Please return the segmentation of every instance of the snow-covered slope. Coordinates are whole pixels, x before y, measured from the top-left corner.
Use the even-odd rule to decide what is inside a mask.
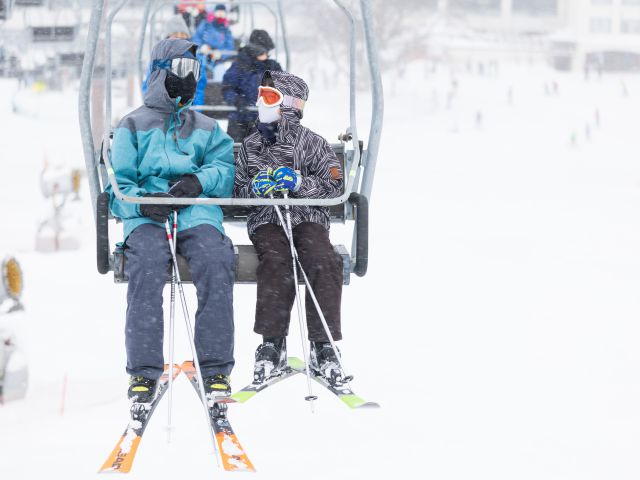
[[[370,270],[365,278],[354,278],[343,297],[345,365],[357,376],[353,385],[362,396],[382,403],[381,411],[352,412],[319,387],[315,415],[303,399],[307,387],[301,375],[274,387],[246,404],[231,406],[230,418],[261,479],[337,478],[538,479],[637,478],[640,388],[638,384],[640,291],[640,204],[637,124],[640,80],[625,78],[630,96],[622,97],[619,77],[586,84],[581,77],[558,76],[546,70],[503,68],[498,77],[458,76],[457,92],[446,107],[451,78],[444,72],[428,75],[423,67],[408,73],[403,80],[388,78],[384,135],[371,205]],[[59,102],[55,117],[30,118],[13,114],[8,96],[0,98],[2,129],[0,191],[4,217],[0,251],[17,255],[23,266],[28,320],[20,333],[29,357],[32,380],[27,400],[0,406],[0,477],[9,479],[92,478],[125,427],[127,411],[123,340],[125,288],[96,273],[92,219],[86,189],[81,203],[86,227],[83,248],[78,252],[45,255],[33,252],[34,225],[42,205],[37,178],[45,155],[82,165],[73,90]],[[166,401],[159,407],[140,447],[131,478],[225,478],[230,476],[216,467],[197,399],[183,377],[175,383],[173,443],[165,443]],[[237,361],[232,380],[236,389],[250,381],[253,351],[260,339],[252,332],[255,287],[238,285],[235,290]],[[304,122],[332,140],[345,126],[344,92],[312,87]],[[179,317],[177,358],[189,358]],[[295,355],[301,353],[294,318],[290,345]],[[545,95],[544,85],[557,81],[560,93]],[[247,241],[241,229],[228,229],[235,242]],[[360,135],[366,137],[366,106],[362,104]],[[334,240],[345,241],[344,228],[335,228]],[[14,88],[14,83],[2,81],[3,92]],[[600,127],[595,126],[595,109],[599,111]],[[588,122],[591,140],[584,139]]]

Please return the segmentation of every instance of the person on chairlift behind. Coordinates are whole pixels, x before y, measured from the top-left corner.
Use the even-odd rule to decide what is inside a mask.
[[[228,59],[232,56],[231,52],[235,49],[234,39],[227,19],[227,10],[225,4],[217,4],[214,8],[213,12],[208,14],[207,19],[199,24],[192,38],[193,42],[199,45],[199,54],[206,56],[208,66],[213,72],[212,76],[215,81],[220,82],[224,73],[224,66],[221,62]]]
[[[290,198],[333,198],[341,195],[343,191],[342,165],[326,140],[300,124],[309,89],[302,79],[288,73],[267,71],[263,76],[257,99],[259,122],[256,130],[243,140],[236,162],[234,196],[242,198],[263,198],[287,193]],[[257,270],[257,298],[254,331],[264,337],[255,354],[254,381],[260,381],[277,374],[287,365],[286,340],[295,293],[291,251],[289,242],[273,206],[252,207],[247,217],[248,233],[258,255],[259,263]],[[328,325],[334,341],[342,339],[340,313],[343,278],[342,260],[335,252],[329,239],[330,218],[328,207],[295,206],[290,209],[294,242],[303,268],[307,275]],[[306,314],[309,338],[311,342],[310,368],[333,381],[340,377],[339,362],[307,290],[306,303]]]
[[[258,116],[257,111],[247,110],[247,107],[256,105],[258,89],[260,82],[265,71],[282,71],[281,65],[277,61],[268,58],[269,53],[275,46],[269,34],[264,30],[254,30],[250,36],[249,43],[239,51],[238,57],[224,75],[222,89],[225,102],[230,106],[234,106],[237,110],[230,113],[227,133],[239,144],[255,127],[255,123]]]
[[[174,7],[174,13],[182,16],[186,24],[190,28],[197,29],[201,22],[202,21],[206,21],[207,16],[206,7],[206,2],[203,0],[179,0],[179,4]]]
[[[187,261],[197,291],[198,305],[195,322],[195,345],[208,397],[229,395],[231,390],[229,376],[234,364],[233,290],[235,271],[234,247],[222,228],[223,213],[218,205],[196,205],[181,207],[159,204],[135,204],[119,200],[108,185],[111,213],[123,221],[125,244],[125,272],[128,282],[125,339],[127,358],[126,370],[130,377],[129,397],[132,402],[149,403],[154,399],[158,379],[163,371],[163,291],[172,259],[165,229],[165,222],[174,209],[179,209],[177,250]],[[122,193],[129,196],[158,197],[231,197],[234,179],[233,142],[213,120],[189,108],[200,72],[200,63],[195,55],[197,46],[190,41],[179,39],[160,40],[152,52],[153,67],[143,106],[124,117],[114,132],[111,155],[115,178]]]

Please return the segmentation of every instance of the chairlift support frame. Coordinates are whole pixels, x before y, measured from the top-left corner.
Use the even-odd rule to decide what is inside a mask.
[[[285,71],[289,71],[291,63],[290,58],[290,52],[287,38],[285,18],[283,13],[281,0],[277,0],[276,5],[276,9],[271,5],[265,1],[259,0],[236,0],[223,2],[209,1],[204,4],[208,6],[216,5],[220,3],[230,6],[238,7],[243,6],[248,8],[251,20],[251,31],[253,31],[254,19],[254,7],[257,6],[263,7],[273,18],[275,26],[275,56],[278,57],[280,49],[280,43],[283,44],[285,55]],[[143,53],[147,26],[149,26],[149,51],[151,51],[154,45],[156,17],[162,10],[168,6],[175,6],[175,0],[166,0],[159,2],[151,0],[147,0],[147,6],[145,10],[145,17],[148,19],[143,23],[144,27],[141,30],[141,37],[139,41],[138,61],[139,65],[140,85],[142,85],[146,69],[143,60]],[[232,112],[237,110],[236,106],[222,105],[198,105],[190,108],[203,112]],[[237,54],[237,51],[223,51],[222,54]],[[256,107],[249,107],[249,110],[256,110]],[[153,2],[155,8],[150,7]],[[193,5],[198,5],[195,1]],[[183,3],[183,5],[188,5],[188,3]],[[282,38],[282,42],[278,41]]]
[[[124,257],[122,253],[109,254],[108,222],[110,215],[108,210],[109,196],[104,190],[106,182],[110,183],[117,198],[123,201],[138,204],[219,205],[223,207],[242,207],[284,205],[333,206],[342,205],[344,214],[341,220],[356,220],[353,232],[351,253],[336,245],[336,249],[343,259],[345,284],[349,283],[350,273],[363,277],[367,271],[368,257],[368,203],[371,193],[377,160],[384,112],[383,91],[373,24],[370,0],[360,0],[362,19],[372,93],[372,114],[367,148],[363,149],[358,138],[356,116],[356,51],[357,37],[355,17],[349,8],[344,5],[341,0],[333,0],[334,4],[342,11],[350,25],[349,50],[350,125],[341,137],[342,143],[332,145],[335,151],[343,155],[345,168],[344,175],[346,183],[344,193],[339,197],[328,199],[187,198],[163,199],[127,196],[122,193],[118,187],[110,161],[111,125],[111,29],[115,16],[131,0],[119,0],[110,11],[105,23],[105,122],[106,130],[102,137],[102,147],[98,148],[91,129],[90,96],[97,49],[105,8],[105,0],[94,0],[86,43],[79,93],[79,117],[83,150],[93,209],[97,227],[98,271],[104,274],[113,269],[117,281],[124,282],[123,271],[117,272]],[[146,28],[150,18],[152,0],[148,0],[143,16],[142,32],[138,46],[138,60],[140,69]],[[249,258],[248,267],[255,268],[255,259],[251,260],[252,246],[240,246],[236,248],[238,265]],[[246,3],[264,4],[260,1],[234,2],[237,6]],[[277,0],[278,12],[282,16],[281,0]],[[284,38],[286,34],[283,20],[280,27]],[[352,150],[346,150],[345,145],[347,141],[351,142]],[[238,283],[245,283],[242,278],[237,278]],[[289,53],[285,38],[287,60]],[[350,203],[356,211],[347,208]]]
[[[250,14],[253,16],[253,10],[254,6],[259,6],[263,7],[270,13],[274,20],[276,36],[281,36],[283,40],[283,45],[285,52],[285,69],[289,71],[290,65],[290,58],[285,25],[281,5],[281,0],[277,0],[277,9],[274,9],[270,4],[265,1],[257,0],[237,0],[233,1],[208,1],[206,5],[211,5],[224,4],[230,6],[244,6],[249,7]],[[160,2],[152,0],[147,0],[147,7],[150,11],[150,15],[145,23],[149,28],[149,51],[151,51],[154,45],[156,18],[159,12],[168,6],[176,6],[175,0],[164,0]],[[141,29],[141,40],[139,44],[143,46],[146,33],[146,28]],[[276,42],[275,49],[275,55],[278,56],[279,50],[279,42]],[[151,9],[152,3],[156,8]],[[142,58],[142,50],[139,57]],[[188,5],[188,3],[183,3],[183,5]],[[144,72],[143,68],[140,73]]]

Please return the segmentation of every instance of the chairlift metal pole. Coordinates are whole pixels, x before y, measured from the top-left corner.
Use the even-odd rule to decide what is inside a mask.
[[[93,8],[90,19],[87,37],[79,90],[79,120],[83,149],[93,209],[94,219],[97,214],[96,207],[97,197],[101,190],[97,171],[96,152],[93,135],[90,108],[91,86],[97,46],[104,7],[104,0],[94,0]]]
[[[354,150],[354,161],[359,161],[360,155],[360,151],[359,140],[357,130],[356,102],[357,84],[357,64],[356,60],[357,48],[357,42],[355,24],[355,19],[350,10],[345,7],[340,0],[334,0],[334,2],[344,13],[347,17],[350,23],[350,58],[349,65],[350,69],[349,76],[350,106],[350,121],[349,132],[352,136],[352,143]]]
[[[140,86],[144,80],[145,71],[145,67],[143,64],[143,54],[145,38],[147,27],[149,23],[149,19],[153,0],[147,0],[143,16],[142,25],[138,45],[137,56],[139,79]]]
[[[280,27],[285,53],[285,70],[290,71],[291,66],[289,46],[288,44],[286,26],[285,17],[283,11],[282,4],[281,0],[278,0],[277,4]],[[276,33],[277,36],[277,30]]]
[[[355,25],[355,19],[350,10],[345,7],[340,0],[334,0],[334,2],[343,12],[347,17],[350,23],[350,50],[349,63],[350,67],[349,78],[350,104],[350,125],[347,133],[351,134],[353,149],[354,149],[352,161],[359,167],[362,153],[360,149],[357,127],[356,102],[357,84],[356,74],[357,70],[356,60],[357,42]],[[352,235],[351,255],[354,262],[357,242],[357,229],[354,227]],[[351,168],[350,173],[355,174],[353,190],[357,192],[360,169],[355,169]]]
[[[372,112],[369,138],[364,161],[365,168],[360,193],[364,195],[367,199],[371,199],[371,194],[380,142],[384,112],[384,105],[383,90],[378,53],[374,30],[373,19],[371,9],[370,0],[361,0],[361,7],[364,25],[367,55],[370,73],[372,94]]]
[[[103,135],[108,140],[111,130],[112,98],[112,25],[115,16],[129,0],[120,0],[108,15],[105,32],[105,43],[104,47],[105,55],[105,111]]]

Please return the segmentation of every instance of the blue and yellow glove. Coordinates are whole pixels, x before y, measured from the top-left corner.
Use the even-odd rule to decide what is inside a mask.
[[[294,170],[288,167],[278,167],[273,173],[273,179],[275,182],[275,191],[281,192],[290,190],[294,191],[298,190],[299,186],[300,180],[298,176]]]
[[[255,195],[259,197],[268,197],[275,190],[276,184],[272,176],[273,172],[271,168],[267,168],[269,169],[262,170],[256,174],[252,182],[252,189]]]

